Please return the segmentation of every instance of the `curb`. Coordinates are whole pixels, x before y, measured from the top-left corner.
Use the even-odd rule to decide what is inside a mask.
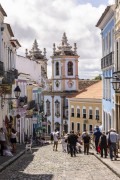
[[[120,178],[120,173],[115,170],[114,168],[109,165],[107,165],[109,164],[105,162],[99,157],[94,153],[94,156],[98,159],[105,165],[115,174]]]
[[[15,156],[11,158],[11,159],[4,163],[3,162],[1,166],[0,164],[0,173],[2,171],[11,164],[17,159],[25,153],[25,150],[22,151]]]

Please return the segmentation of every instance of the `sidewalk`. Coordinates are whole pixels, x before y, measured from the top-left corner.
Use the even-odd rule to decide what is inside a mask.
[[[93,150],[90,150],[90,152],[93,152],[94,156],[97,158],[104,164],[112,171],[120,178],[120,154],[118,154],[118,157],[116,161],[112,160],[114,161],[111,161],[109,156],[109,154],[107,158],[101,158],[101,155],[96,153],[95,149],[91,149]]]
[[[0,156],[0,171],[1,171],[11,164],[13,162],[22,155],[25,151],[25,145],[23,144],[18,144],[17,142],[17,149],[16,153],[12,154],[15,155],[10,157],[8,156]]]

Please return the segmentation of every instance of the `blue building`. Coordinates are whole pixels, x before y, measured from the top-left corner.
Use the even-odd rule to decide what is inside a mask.
[[[103,94],[102,107],[103,105],[102,114],[103,118],[102,119],[102,128],[107,132],[111,127],[114,128],[116,127],[115,122],[115,107],[114,103],[115,99],[115,93],[112,87],[112,75],[114,71],[114,31],[115,19],[114,21],[115,13],[115,5],[110,5],[112,6],[107,6],[107,7],[101,16],[98,22],[97,23],[96,27],[99,27],[101,31],[102,41],[102,51],[101,68],[102,72],[103,88]]]

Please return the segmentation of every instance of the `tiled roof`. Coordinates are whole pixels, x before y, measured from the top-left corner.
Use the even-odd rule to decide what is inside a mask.
[[[79,89],[80,91],[87,88],[88,87],[98,82],[98,80],[89,80],[85,79],[87,80],[79,80]]]
[[[102,81],[100,81],[96,83],[87,88],[86,89],[85,91],[80,93],[73,98],[83,98],[88,99],[86,98],[93,99],[102,99]]]

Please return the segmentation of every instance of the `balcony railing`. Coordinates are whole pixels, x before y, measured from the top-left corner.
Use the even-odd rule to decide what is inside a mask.
[[[114,53],[112,52],[110,53],[106,56],[101,59],[101,69],[103,69],[112,65],[113,65],[114,59]]]
[[[11,84],[15,81],[14,80],[18,78],[18,70],[14,69],[15,70],[10,70],[4,73],[4,77],[3,82],[5,84]]]
[[[3,62],[0,61],[0,76],[3,76],[4,74]]]

